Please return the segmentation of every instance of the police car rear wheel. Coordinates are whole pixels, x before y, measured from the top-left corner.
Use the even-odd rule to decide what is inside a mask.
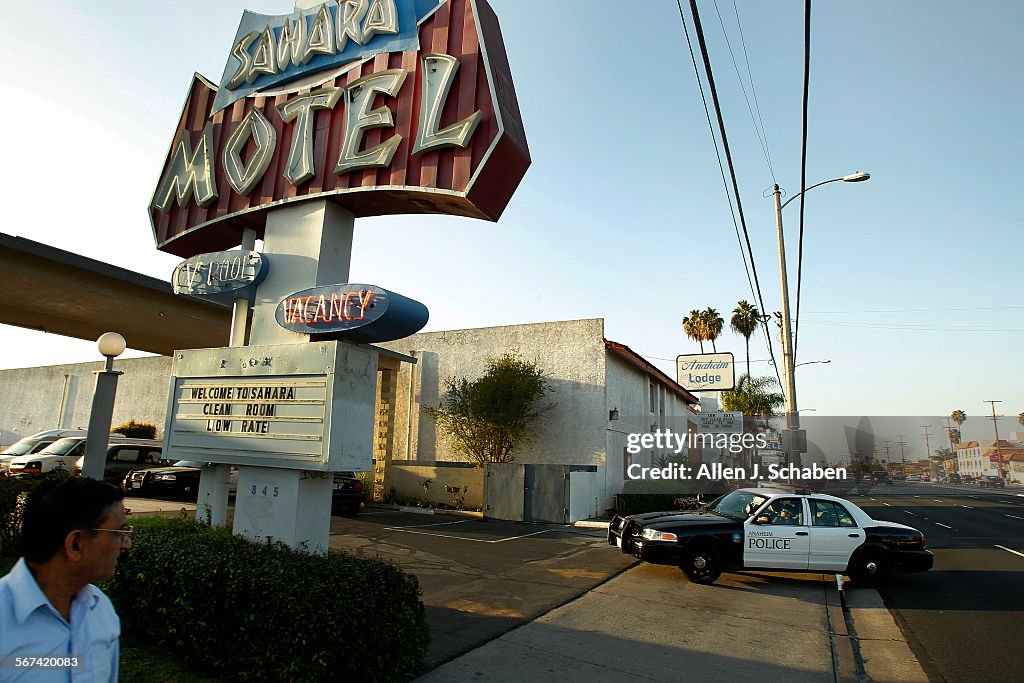
[[[718,554],[712,547],[699,547],[687,553],[682,565],[682,570],[693,583],[711,584],[721,575],[721,563]]]
[[[884,582],[888,575],[889,569],[888,564],[885,558],[881,553],[873,552],[868,552],[861,556],[858,561],[853,577],[855,584],[862,587],[875,587]]]

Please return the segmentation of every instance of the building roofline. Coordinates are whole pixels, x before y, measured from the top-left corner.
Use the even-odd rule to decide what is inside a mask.
[[[636,367],[656,377],[669,389],[682,398],[689,405],[699,405],[700,401],[695,396],[669,377],[662,371],[624,344],[605,339],[605,349],[611,351]]]

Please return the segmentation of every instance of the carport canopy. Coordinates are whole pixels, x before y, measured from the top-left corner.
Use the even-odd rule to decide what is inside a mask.
[[[0,233],[0,264],[4,295],[0,300],[0,323],[86,340],[94,340],[107,331],[117,331],[127,339],[132,349],[170,356],[175,349],[220,347],[228,344],[231,320],[231,307],[175,294],[169,282],[138,273],[33,241]]]

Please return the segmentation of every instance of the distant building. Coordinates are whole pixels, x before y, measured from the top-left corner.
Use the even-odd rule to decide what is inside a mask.
[[[1003,457],[1004,464],[1009,453],[1024,449],[1024,443],[1000,439],[998,444],[993,440],[977,440],[965,442],[956,445],[957,465],[961,475],[977,477],[984,476],[1001,476],[1005,471],[1005,464],[1001,470],[998,458]]]

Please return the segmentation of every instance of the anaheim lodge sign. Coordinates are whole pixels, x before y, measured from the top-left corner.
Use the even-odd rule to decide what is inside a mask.
[[[244,12],[219,85],[195,75],[149,210],[158,249],[187,258],[237,246],[243,229],[252,228],[262,238],[267,209],[304,200],[325,199],[342,205],[357,217],[409,213],[442,213],[497,221],[531,162],[497,18],[484,0],[331,0],[312,8],[277,17]]]

